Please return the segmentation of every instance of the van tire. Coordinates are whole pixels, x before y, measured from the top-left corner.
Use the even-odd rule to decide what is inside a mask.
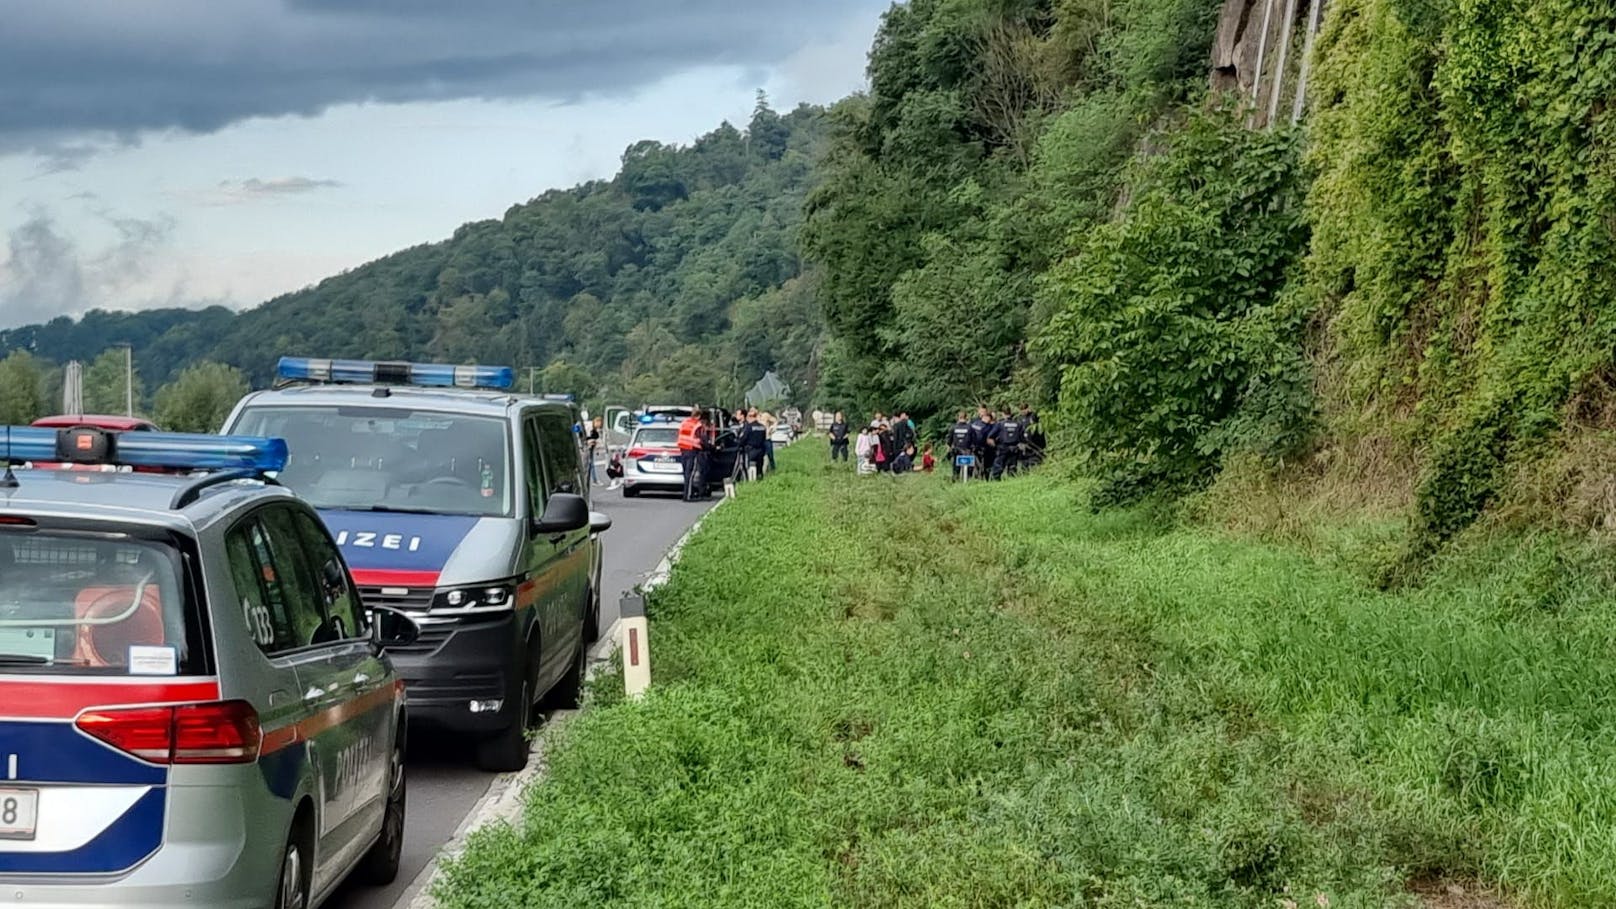
[[[532,713],[531,680],[524,678],[515,716],[507,727],[490,738],[478,743],[477,747],[476,762],[481,769],[491,772],[515,772],[526,768],[530,750],[526,735],[529,719]]]
[[[556,684],[546,696],[546,707],[558,710],[567,710],[576,709],[581,702],[587,668],[587,645],[580,641],[568,671]]]

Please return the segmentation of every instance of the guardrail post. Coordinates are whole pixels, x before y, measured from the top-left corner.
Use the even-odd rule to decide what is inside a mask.
[[[620,602],[620,649],[623,655],[623,665],[625,693],[631,698],[639,698],[650,684],[650,667],[648,643],[648,623],[646,615],[644,597],[640,594],[632,591],[624,594]]]

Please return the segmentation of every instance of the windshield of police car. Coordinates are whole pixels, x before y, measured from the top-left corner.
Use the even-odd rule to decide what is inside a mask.
[[[127,539],[8,528],[0,532],[0,673],[139,675],[179,675],[197,671],[200,654],[187,641],[187,612],[178,551],[162,543]]]
[[[260,407],[247,409],[231,431],[241,434],[282,438],[288,443],[289,461],[277,479],[318,508],[496,516],[509,516],[512,505],[506,421],[497,418],[399,408]]]

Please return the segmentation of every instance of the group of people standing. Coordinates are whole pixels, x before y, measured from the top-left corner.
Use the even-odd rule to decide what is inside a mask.
[[[706,500],[711,494],[714,455],[718,450],[718,431],[704,409],[696,407],[693,414],[680,423],[677,441],[684,480],[684,497],[686,501]],[[772,434],[778,421],[771,415],[752,408],[736,410],[734,414],[734,443],[738,448],[732,477],[738,481],[753,477],[759,478],[775,469],[775,455]]]
[[[902,474],[917,470],[930,474],[935,468],[935,459],[929,443],[922,448],[915,423],[906,412],[900,412],[890,417],[878,412],[867,426],[861,426],[855,439],[851,437],[852,429],[843,412],[837,412],[829,429],[832,461],[849,461],[850,447],[857,460],[857,472],[861,475],[880,473]]]
[[[953,466],[953,478],[960,479],[968,469],[973,477],[997,480],[1042,462],[1046,441],[1036,413],[1025,403],[1016,409],[1003,408],[996,414],[987,406],[979,406],[974,418],[966,411],[959,411],[956,422],[947,433],[950,462]]]

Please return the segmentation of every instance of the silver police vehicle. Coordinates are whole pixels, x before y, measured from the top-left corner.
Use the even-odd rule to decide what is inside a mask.
[[[514,373],[508,368],[285,358],[277,364],[278,387],[245,396],[228,419],[225,432],[285,438],[291,457],[278,479],[316,507],[340,546],[366,602],[406,612],[422,629],[417,641],[388,648],[410,691],[411,720],[474,742],[479,765],[495,772],[521,769],[529,756],[526,732],[538,703],[575,707],[583,684],[588,644],[599,634],[601,551],[598,535],[611,525],[606,516],[591,512],[577,407],[569,401],[513,395]]]
[[[334,540],[311,507],[263,477],[286,460],[283,441],[140,432],[0,427],[0,461],[122,466],[117,470],[6,469],[0,479],[0,904],[21,909],[147,907],[217,909],[309,909],[352,874],[382,885],[397,874],[405,818],[404,688],[381,647],[410,640],[415,628],[399,615],[367,618]]]

